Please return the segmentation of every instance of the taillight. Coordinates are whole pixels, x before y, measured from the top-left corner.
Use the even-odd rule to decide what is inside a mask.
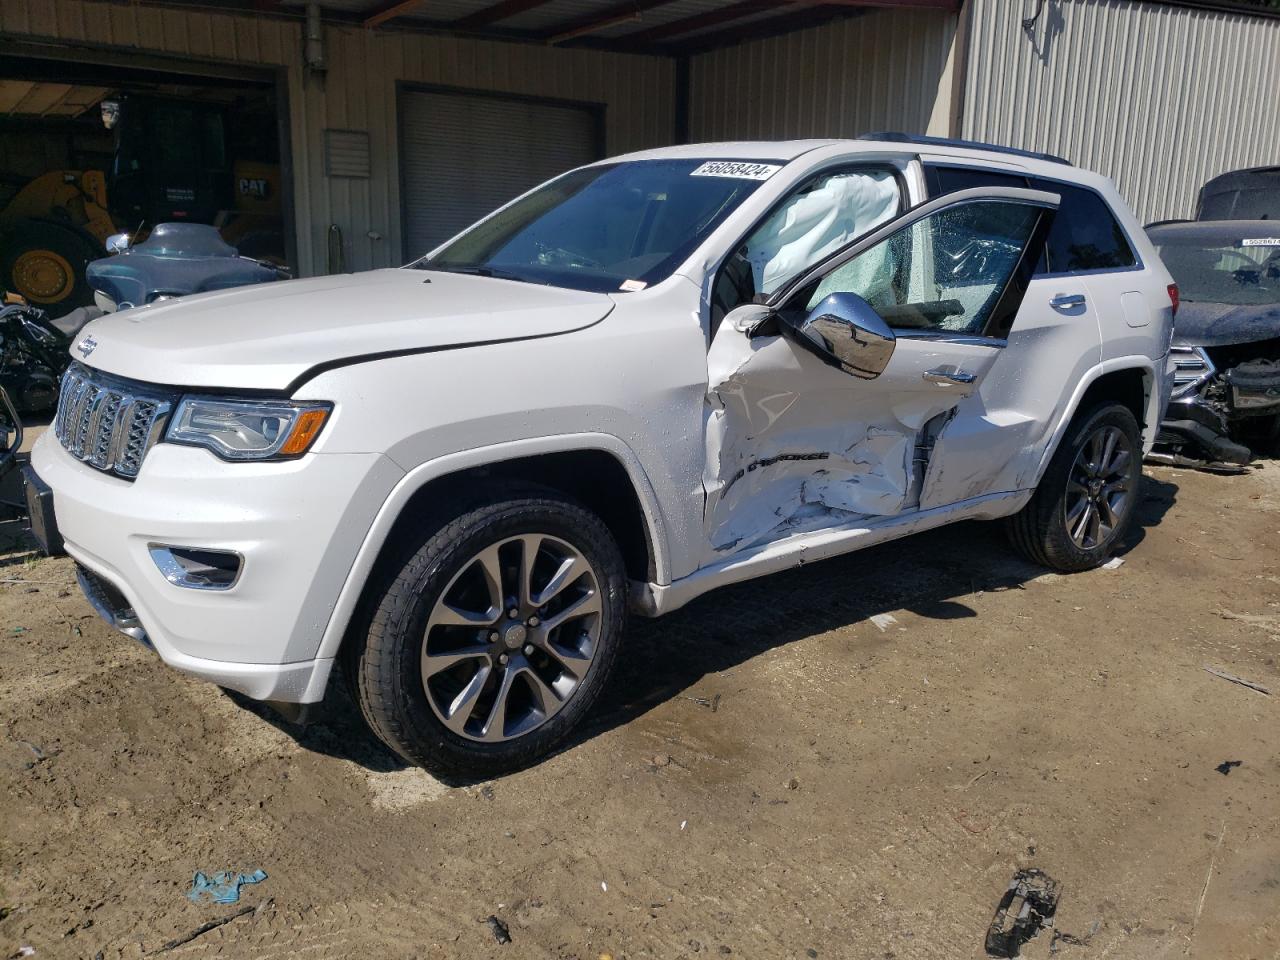
[[[1175,317],[1180,304],[1179,290],[1176,283],[1171,283],[1167,288],[1171,303],[1173,314]]]

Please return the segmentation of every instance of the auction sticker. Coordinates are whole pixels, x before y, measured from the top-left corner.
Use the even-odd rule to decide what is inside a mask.
[[[707,161],[691,172],[691,176],[721,177],[756,180],[766,180],[781,169],[781,165],[751,162],[735,161]]]
[[[1280,247],[1280,238],[1247,238],[1242,240],[1242,246],[1249,247]]]

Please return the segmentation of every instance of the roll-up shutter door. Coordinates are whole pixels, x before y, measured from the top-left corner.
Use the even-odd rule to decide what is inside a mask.
[[[401,164],[406,258],[415,259],[519,194],[564,171],[600,159],[599,115],[594,108],[467,93],[405,90],[401,92]]]

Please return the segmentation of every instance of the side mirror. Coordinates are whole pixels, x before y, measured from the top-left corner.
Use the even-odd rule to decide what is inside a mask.
[[[119,254],[128,250],[131,243],[131,236],[127,233],[119,233],[108,236],[104,246],[109,254]]]
[[[861,297],[852,293],[840,292],[829,295],[813,308],[795,331],[815,351],[834,362],[845,372],[862,379],[875,379],[885,370],[895,349],[896,337],[883,318]]]

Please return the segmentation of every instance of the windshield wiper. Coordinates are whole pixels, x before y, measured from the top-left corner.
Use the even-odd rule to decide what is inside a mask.
[[[488,267],[441,264],[436,264],[429,261],[424,261],[414,265],[419,269],[470,275],[529,283],[538,282],[513,273]]]

